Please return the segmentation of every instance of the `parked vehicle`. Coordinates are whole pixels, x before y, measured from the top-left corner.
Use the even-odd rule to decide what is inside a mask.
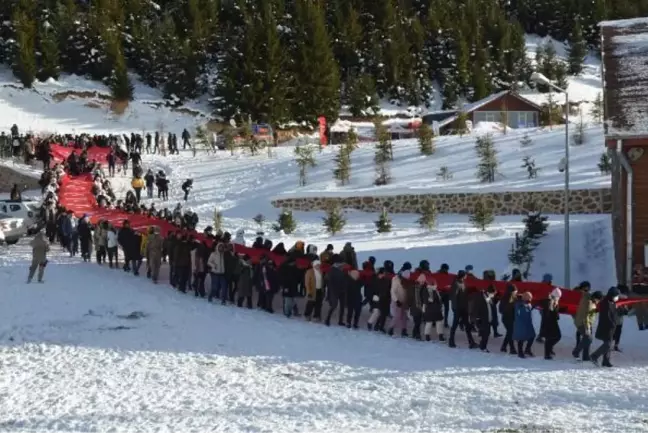
[[[41,203],[35,200],[25,200],[21,201],[7,200],[0,200],[0,215],[4,215],[8,218],[13,218],[23,220],[27,229],[27,234],[33,234],[42,228],[43,224],[41,216]]]
[[[0,214],[0,243],[5,243],[8,245],[16,244],[20,238],[28,234],[28,228],[26,224],[26,220],[21,218],[14,218],[10,217],[5,214]]]
[[[273,128],[268,124],[259,124],[251,124],[252,137],[257,140],[259,147],[263,148],[274,143]],[[244,127],[238,127],[234,129],[234,143],[236,147],[242,146],[245,140],[244,133]],[[221,150],[226,150],[225,135],[221,133],[218,136],[216,140],[216,146]]]

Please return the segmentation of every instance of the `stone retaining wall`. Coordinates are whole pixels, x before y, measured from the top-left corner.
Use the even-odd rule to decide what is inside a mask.
[[[9,193],[14,184],[18,184],[21,190],[26,187],[28,189],[39,189],[38,179],[19,172],[13,169],[9,166],[0,164],[0,192]]]
[[[426,199],[431,198],[435,201],[438,213],[452,214],[471,214],[477,200],[481,198],[493,208],[495,215],[520,215],[534,207],[547,214],[564,214],[563,191],[536,191],[534,192],[504,192],[476,194],[470,193],[405,195],[383,196],[329,197],[282,198],[271,201],[272,205],[278,208],[284,208],[299,211],[311,211],[324,210],[332,204],[336,204],[346,209],[351,209],[369,212],[379,212],[385,207],[389,213],[420,213],[422,206]],[[599,189],[577,190],[571,191],[570,198],[570,212],[576,214],[601,214],[612,213],[612,194],[609,188]]]

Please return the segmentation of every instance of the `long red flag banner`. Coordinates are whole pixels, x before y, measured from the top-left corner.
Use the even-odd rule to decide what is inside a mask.
[[[148,216],[128,213],[118,209],[107,209],[99,207],[94,196],[91,191],[93,183],[92,175],[85,174],[73,177],[66,175],[62,178],[59,193],[59,201],[62,206],[71,211],[78,217],[88,216],[93,225],[102,219],[119,228],[125,220],[129,221],[133,229],[142,232],[153,226],[159,227],[162,236],[166,236],[170,232],[182,231],[171,223],[165,220]],[[514,283],[519,293],[528,292],[532,294],[535,301],[546,299],[556,286],[545,283],[524,281]],[[562,294],[560,301],[562,313],[572,315],[576,313],[581,296],[581,292],[571,289],[561,288]],[[240,245],[235,245],[235,253],[249,255],[253,261],[258,261],[263,255],[280,265],[285,258],[266,250],[251,248]],[[477,290],[483,290],[492,284],[499,294],[503,294],[510,282],[504,281],[490,281],[479,279],[473,276],[467,276],[466,281],[467,287]],[[426,272],[426,277],[429,282],[435,282],[440,291],[449,291],[456,274],[450,274]],[[78,153],[82,150],[58,145],[52,145],[52,154],[55,161],[60,162],[65,160],[72,152]],[[89,161],[94,160],[105,165],[110,150],[106,148],[90,147],[87,152]],[[312,262],[307,258],[297,259],[297,266],[304,269],[310,267]],[[643,301],[635,299],[621,300],[617,305],[627,305]],[[212,241],[200,233],[192,232],[196,238],[210,243]],[[361,276],[366,279],[372,275],[371,271],[361,270]],[[421,274],[413,273],[410,278],[415,279]],[[323,264],[323,272],[328,271]]]

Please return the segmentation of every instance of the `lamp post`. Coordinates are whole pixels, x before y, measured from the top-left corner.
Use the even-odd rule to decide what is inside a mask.
[[[569,99],[567,90],[561,88],[556,85],[543,74],[536,72],[531,75],[531,80],[541,84],[546,85],[565,95],[565,144],[564,195],[564,281],[564,285],[567,289],[571,288],[570,279],[570,207],[569,203],[570,189],[570,174],[569,151]]]

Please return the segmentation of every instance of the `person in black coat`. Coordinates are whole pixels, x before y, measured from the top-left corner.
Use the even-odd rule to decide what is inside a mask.
[[[594,352],[590,355],[590,359],[594,364],[598,365],[598,360],[602,355],[603,359],[602,365],[605,367],[612,367],[610,360],[610,355],[615,331],[618,324],[618,319],[616,303],[619,299],[620,291],[615,287],[611,287],[606,296],[599,304],[599,314],[598,325],[594,337],[602,342],[601,346]]]
[[[553,351],[554,346],[559,342],[562,337],[559,322],[559,316],[560,316],[558,303],[561,296],[561,290],[556,287],[551,293],[548,299],[544,300],[541,305],[541,312],[542,316],[540,333],[544,336],[544,357],[547,361],[553,359],[554,352]]]
[[[274,313],[273,304],[274,294],[279,290],[279,280],[277,270],[274,263],[271,259],[264,255],[261,259],[260,263],[256,265],[253,274],[253,281],[258,293],[258,307],[269,313]]]
[[[448,320],[449,318],[450,304],[450,297],[451,293],[447,291],[442,291],[441,296],[444,308],[443,310],[444,320],[444,328],[450,328]],[[449,272],[449,265],[444,263],[437,272],[438,273],[447,275]]]
[[[118,234],[118,242],[124,252],[125,256],[123,270],[130,273],[131,267],[131,261],[134,260],[134,251],[136,247],[139,252],[139,244],[135,245],[136,242],[135,233],[130,226],[130,222],[127,220],[125,220]]]
[[[501,315],[501,319],[506,331],[504,340],[501,347],[501,352],[508,352],[511,354],[518,355],[513,340],[513,331],[515,316],[515,303],[517,300],[517,290],[516,286],[512,284],[508,284],[505,292],[499,303],[499,312]]]
[[[187,179],[181,186],[181,188],[184,193],[184,201],[187,201],[191,190],[193,187],[193,180],[191,179]]]
[[[90,261],[92,232],[90,225],[86,216],[84,216],[79,222],[77,228],[80,243],[82,259],[86,262]]]
[[[495,287],[493,285],[489,285],[487,289],[471,295],[471,307],[470,316],[477,329],[480,338],[479,347],[483,352],[488,352],[487,346],[490,335],[492,319],[492,312],[491,303],[496,291]]]
[[[339,255],[335,255],[333,258],[333,264],[326,276],[327,298],[329,305],[329,310],[325,322],[326,326],[330,326],[331,317],[339,305],[340,309],[338,320],[338,325],[345,326],[343,321],[345,309],[346,291],[347,291],[348,277],[343,269],[344,263]]]
[[[422,289],[423,309],[424,333],[426,341],[430,341],[431,339],[432,330],[435,328],[438,335],[439,341],[445,341],[443,321],[443,302],[440,293],[438,292],[436,284],[428,285],[427,283]]]
[[[146,174],[144,178],[147,191],[147,198],[152,199],[153,197],[153,189],[156,182],[156,178],[151,169],[149,169]]]
[[[455,333],[460,324],[463,323],[470,349],[478,347],[473,338],[469,324],[469,303],[468,290],[465,285],[466,272],[462,270],[457,273],[456,278],[452,285],[450,293],[450,300],[453,313],[453,318],[448,345],[452,348],[456,347],[455,340]],[[444,315],[445,320],[447,320],[447,315]],[[445,311],[445,304],[444,306],[444,313]]]
[[[351,270],[347,275],[347,284],[346,299],[347,311],[346,324],[347,328],[351,328],[358,329],[358,326],[360,315],[362,308],[362,291],[363,283],[360,277],[359,271],[355,270]]]

